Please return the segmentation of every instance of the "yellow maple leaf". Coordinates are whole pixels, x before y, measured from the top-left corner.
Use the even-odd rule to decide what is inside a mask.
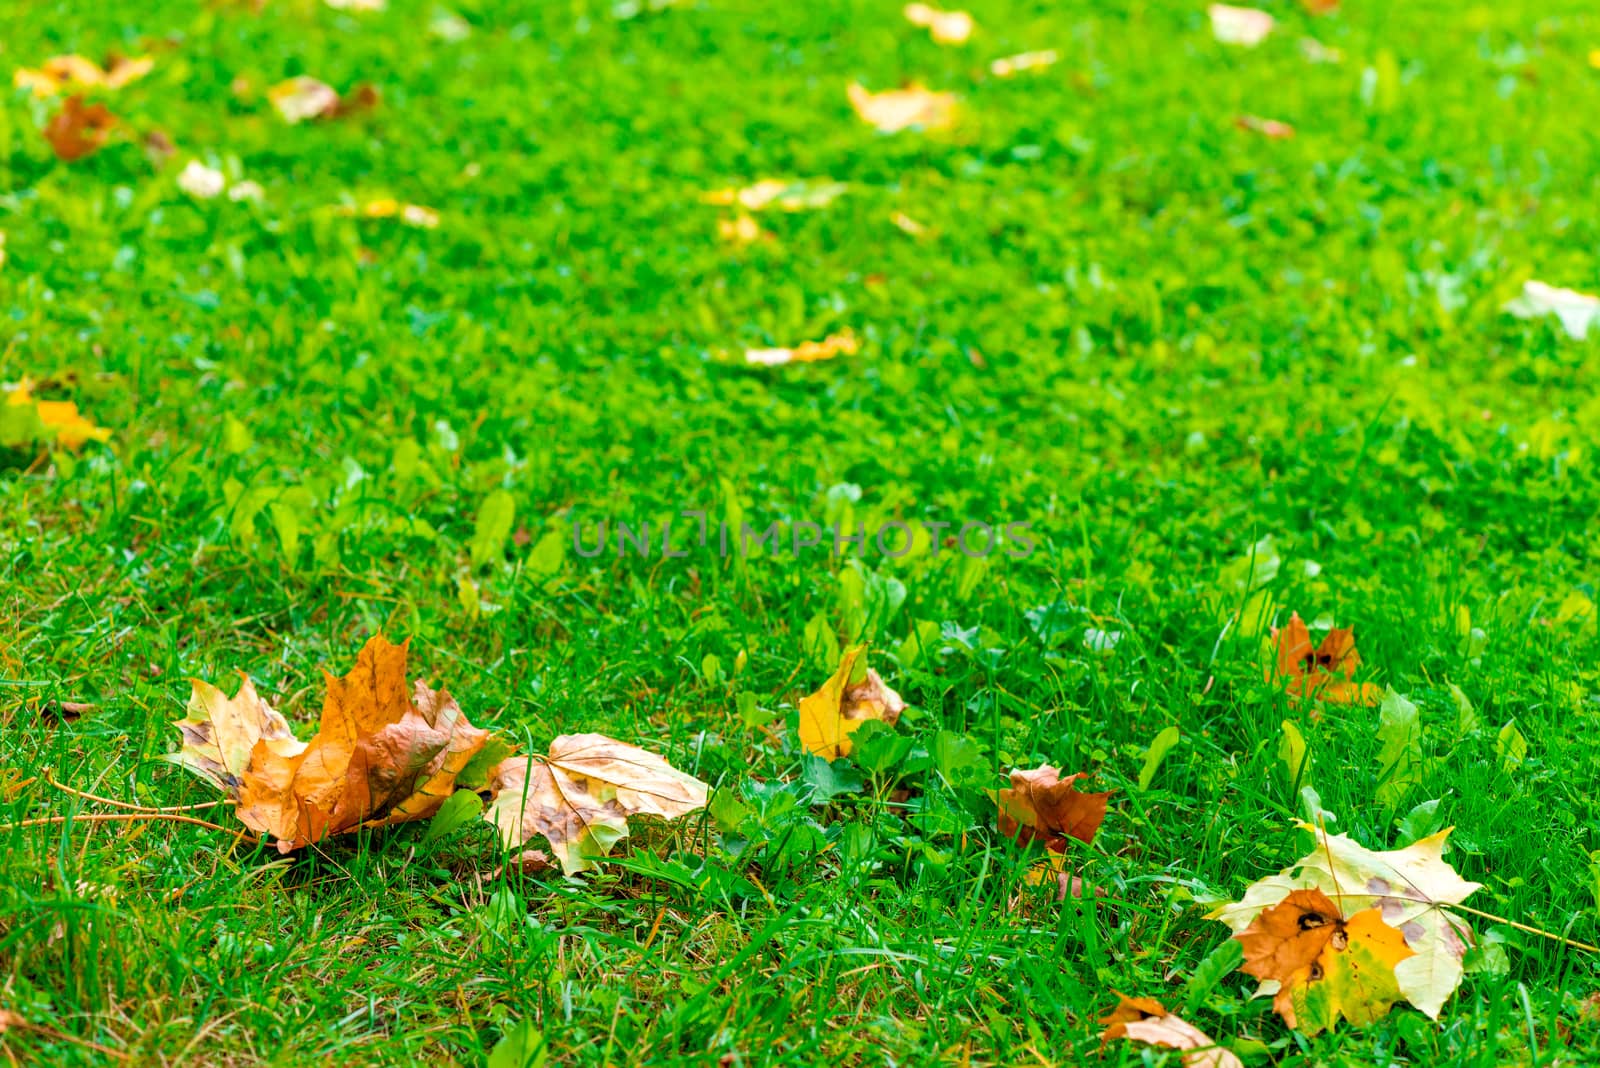
[[[851,735],[870,719],[893,725],[906,705],[900,696],[885,684],[877,672],[866,665],[867,646],[858,645],[844,651],[837,670],[819,690],[801,700],[799,707],[799,738],[808,752],[829,761],[849,754],[853,747]]]
[[[112,431],[98,426],[83,416],[74,402],[36,400],[32,394],[33,383],[26,379],[6,395],[5,402],[7,406],[33,406],[40,421],[51,435],[53,442],[61,448],[75,451],[91,440],[102,442],[109,440]]]
[[[63,55],[47,59],[38,69],[20,68],[14,72],[14,86],[30,90],[36,97],[51,97],[64,90],[101,89],[117,90],[147,75],[154,67],[154,60],[148,56],[127,57],[112,55],[104,68],[81,55]]]

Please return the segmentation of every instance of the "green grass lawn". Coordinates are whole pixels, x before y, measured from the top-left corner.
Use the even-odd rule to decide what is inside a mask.
[[[1482,918],[1466,981],[1436,1022],[1403,1005],[1375,1024],[1307,1037],[1285,1027],[1245,975],[1195,971],[1229,936],[1203,912],[1302,855],[1308,782],[1343,833],[1382,850],[1446,825],[1475,908],[1584,943],[1600,942],[1600,621],[1590,601],[1600,580],[1600,384],[1595,343],[1502,311],[1528,279],[1599,291],[1599,14],[1588,0],[1347,4],[1330,18],[1275,0],[1276,32],[1254,50],[1215,41],[1201,0],[970,0],[978,31],[965,46],[938,46],[890,1],[642,3],[392,0],[384,13],[341,12],[308,0],[249,3],[12,3],[0,68],[34,67],[58,53],[153,55],[150,75],[101,98],[122,123],[97,155],[59,163],[39,131],[59,102],[8,89],[0,108],[0,378],[79,405],[113,437],[75,452],[10,449],[0,472],[0,1005],[25,1021],[0,1036],[11,1064],[482,1064],[505,1032],[532,1020],[553,1064],[1179,1064],[1128,1043],[1095,1050],[1114,991],[1160,998],[1254,1065],[1570,1065],[1599,1059],[1600,956]],[[487,825],[424,842],[422,823],[339,838],[286,857],[214,829],[165,821],[16,823],[114,810],[49,784],[152,807],[212,801],[207,785],[167,762],[193,676],[233,689],[240,670],[306,735],[323,687],[375,632],[411,639],[414,671],[456,693],[470,718],[539,749],[557,734],[593,730],[658,751],[718,789],[717,816],[640,830],[598,875],[511,874]],[[1033,552],[772,552],[579,556],[572,525],[660,523],[687,508],[733,524],[1030,523]],[[1264,678],[1250,555],[1277,616],[1355,627],[1364,675],[1420,707],[1424,762],[1412,781],[1385,779],[1375,708],[1297,706]],[[985,789],[1045,761],[1115,791],[1103,830],[1068,862],[1103,897],[1063,902],[1024,877],[1035,857],[999,834]],[[910,708],[895,729],[911,751],[826,766],[801,758],[794,706],[828,676],[828,645],[860,639]],[[828,206],[756,216],[770,237],[730,244],[705,193],[773,177],[849,183]],[[881,91],[914,80],[961,98],[955,129],[881,135],[850,111],[848,83]],[[266,90],[299,73],[381,93],[377,108],[328,122],[284,123]],[[750,368],[742,353],[851,330],[861,351],[825,362]],[[176,183],[190,159],[261,186],[260,200],[196,199]],[[438,211],[436,229],[340,212],[385,196]],[[514,500],[513,536],[476,538],[482,502],[503,489]],[[1057,65],[1000,80],[991,59],[1055,48]],[[1294,777],[1280,758],[1286,719],[1305,736],[1311,765]],[[1181,738],[1141,788],[1146,750],[1170,726]],[[1292,140],[1240,129],[1244,113],[1293,124]],[[1305,37],[1343,53],[1338,63],[1307,59]]]

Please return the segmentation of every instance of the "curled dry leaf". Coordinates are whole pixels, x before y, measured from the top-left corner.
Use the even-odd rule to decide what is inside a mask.
[[[867,663],[867,647],[859,644],[844,651],[837,670],[819,690],[801,700],[799,707],[799,737],[807,752],[830,761],[849,754],[853,746],[851,735],[870,719],[893,725],[905,707],[904,702]]]
[[[935,42],[943,44],[961,44],[969,39],[975,27],[973,17],[965,11],[944,11],[919,2],[906,4],[903,10],[904,16],[914,25],[926,28]]]
[[[913,128],[928,130],[946,129],[954,124],[957,112],[956,98],[951,93],[931,91],[917,83],[904,88],[873,93],[858,83],[851,83],[848,88],[849,101],[861,119],[884,133],[894,133]]]
[[[561,735],[553,740],[546,755],[508,757],[493,769],[488,782],[494,798],[482,817],[497,827],[507,848],[517,848],[536,836],[545,837],[555,858],[567,874],[597,868],[596,862],[629,833],[628,821],[631,816],[652,816],[670,821],[706,806],[708,785],[671,767],[665,759],[648,751],[599,734]]]
[[[1072,785],[1088,773],[1075,774],[1062,779],[1059,768],[1046,764],[1032,770],[1014,769],[1010,772],[1010,787],[990,791],[999,809],[998,822],[1001,832],[1023,844],[1039,840],[1052,852],[1065,852],[1070,837],[1085,843],[1091,842],[1104,820],[1110,792],[1081,793]]]
[[[1223,4],[1211,4],[1207,9],[1214,36],[1221,43],[1252,47],[1259,45],[1271,32],[1276,24],[1274,18],[1265,11]]]
[[[1253,883],[1240,901],[1219,907],[1207,917],[1224,922],[1238,935],[1248,929],[1263,911],[1283,901],[1296,890],[1317,889],[1346,916],[1377,909],[1384,922],[1400,932],[1410,953],[1393,967],[1401,997],[1434,1019],[1463,976],[1463,960],[1472,934],[1467,924],[1445,907],[1463,901],[1481,885],[1464,880],[1442,859],[1449,828],[1400,850],[1381,852],[1369,851],[1346,836],[1321,834],[1321,846],[1288,869]],[[1262,983],[1263,994],[1277,993],[1278,981],[1269,979]],[[1317,830],[1307,823],[1299,825],[1309,831]]]
[[[1244,1068],[1237,1056],[1179,1017],[1168,1012],[1161,1002],[1148,998],[1130,998],[1118,992],[1119,1004],[1112,1012],[1099,1021],[1106,1026],[1101,1035],[1101,1044],[1120,1039],[1139,1041],[1150,1045],[1182,1051],[1183,1068]]]
[[[472,726],[448,692],[433,690],[419,680],[407,695],[407,644],[393,645],[378,634],[364,645],[351,672],[342,678],[327,677],[327,693],[319,729],[307,744],[296,740],[285,719],[262,700],[247,677],[232,699],[210,684],[196,679],[186,718],[177,723],[184,744],[170,759],[212,782],[237,801],[236,815],[248,828],[275,838],[282,853],[364,826],[381,826],[430,817],[454,790],[455,779],[490,738],[489,732]]]
[[[1006,78],[1025,71],[1043,69],[1057,63],[1060,57],[1056,50],[1041,50],[1027,52],[994,60],[989,67],[990,72],[994,77]]]
[[[815,362],[829,360],[841,355],[855,355],[859,350],[859,341],[852,331],[846,330],[817,342],[807,341],[793,348],[750,349],[745,352],[746,364],[762,366],[778,366],[791,363]]]
[[[1312,698],[1332,703],[1374,706],[1382,701],[1385,689],[1372,683],[1355,683],[1354,677],[1361,663],[1351,628],[1336,628],[1330,631],[1319,645],[1313,647],[1308,628],[1295,612],[1286,627],[1273,629],[1272,636],[1276,652],[1275,664],[1267,670],[1267,680],[1288,679],[1288,695],[1297,702]]]
[[[37,69],[19,68],[14,75],[14,86],[30,90],[37,97],[53,96],[64,90],[104,89],[118,90],[148,74],[154,68],[154,60],[148,56],[128,57],[113,54],[108,59],[104,68],[83,56],[75,55],[57,56],[47,60]]]
[[[1241,129],[1259,134],[1270,139],[1281,140],[1294,138],[1296,132],[1293,126],[1282,121],[1245,114],[1235,118],[1235,124]]]
[[[99,103],[86,104],[82,96],[73,96],[68,98],[44,128],[43,133],[58,158],[67,162],[73,162],[93,154],[104,145],[118,121],[105,106]]]
[[[25,380],[5,394],[4,405],[8,408],[32,408],[37,421],[37,430],[59,448],[76,451],[89,441],[105,442],[111,438],[111,430],[96,425],[84,417],[75,403],[62,401],[41,401],[34,398],[32,380]]]

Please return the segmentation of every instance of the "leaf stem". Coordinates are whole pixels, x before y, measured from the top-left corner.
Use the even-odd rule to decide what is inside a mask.
[[[29,819],[10,824],[0,824],[0,832],[39,826],[62,824],[72,822],[96,823],[103,822],[133,822],[145,820],[175,822],[200,826],[230,834],[234,832],[217,824],[180,814],[160,812],[132,812],[128,813],[64,815]]]
[[[53,777],[53,773],[46,771],[46,781],[53,787],[78,797],[99,803],[143,813],[175,813],[210,808],[220,805],[238,804],[234,800],[225,798],[214,801],[180,806],[157,807],[145,806],[104,797],[76,789],[59,782]]]
[[[1600,954],[1600,947],[1568,938],[1525,924],[1470,907],[1459,903],[1446,903],[1445,907],[1463,912],[1526,932],[1559,942],[1570,947],[1593,953]]]

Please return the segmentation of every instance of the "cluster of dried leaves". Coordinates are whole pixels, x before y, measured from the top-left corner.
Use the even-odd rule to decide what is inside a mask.
[[[326,678],[327,690],[319,728],[308,742],[298,740],[281,714],[264,703],[247,677],[231,699],[211,684],[194,679],[186,718],[178,722],[183,747],[170,759],[216,785],[232,800],[239,820],[286,853],[359,828],[385,826],[433,817],[460,790],[489,799],[484,817],[498,829],[506,846],[516,849],[536,834],[544,836],[566,872],[588,869],[627,833],[630,816],[676,818],[705,806],[707,786],[645,750],[596,734],[557,737],[546,755],[517,756],[508,742],[470,723],[451,694],[407,679],[407,644],[393,645],[380,635],[368,641],[347,676]]]

